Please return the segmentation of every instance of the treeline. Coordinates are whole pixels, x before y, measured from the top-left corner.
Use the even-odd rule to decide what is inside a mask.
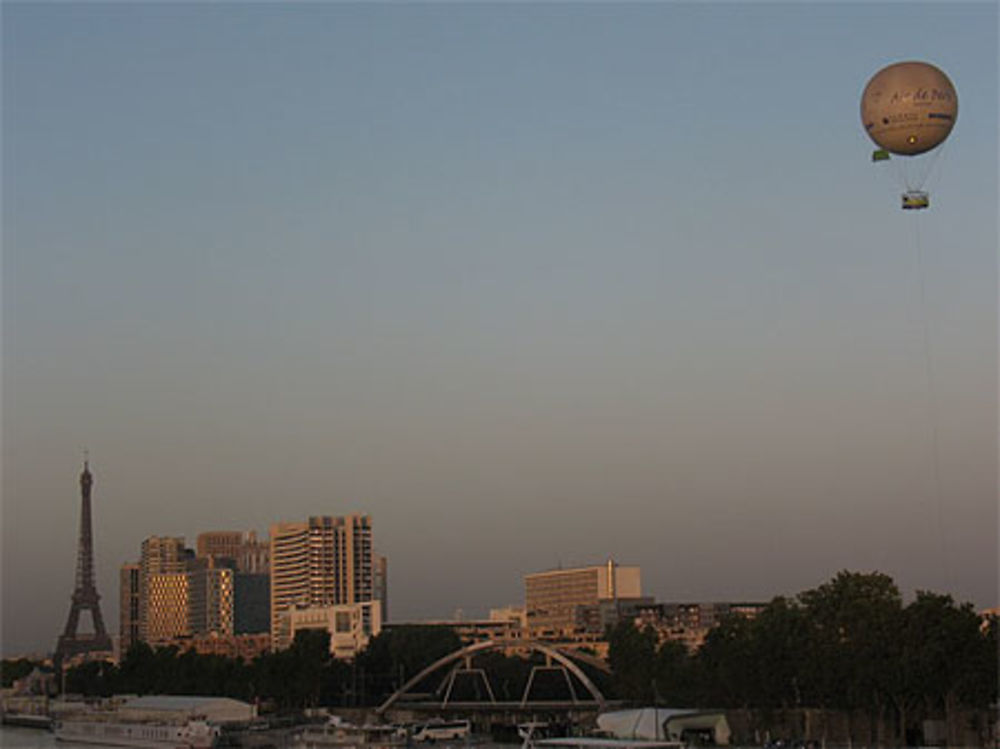
[[[863,716],[858,735],[883,743],[895,743],[917,736],[924,719],[943,719],[952,727],[960,713],[978,712],[983,715],[998,698],[998,623],[995,617],[985,623],[970,605],[958,605],[950,596],[921,592],[906,607],[892,578],[879,573],[863,574],[844,571],[824,585],[791,598],[776,598],[754,620],[732,615],[709,633],[702,647],[693,653],[672,640],[659,643],[653,629],[642,631],[624,622],[609,635],[611,663],[619,696],[639,704],[742,709],[757,715],[807,708]]]
[[[281,712],[316,706],[357,706],[373,704],[383,690],[395,683],[391,675],[410,673],[461,646],[458,638],[450,628],[417,625],[394,628],[374,637],[365,651],[352,664],[336,659],[330,655],[328,632],[318,630],[300,630],[290,648],[261,655],[250,662],[217,655],[201,655],[191,651],[181,652],[174,646],[154,648],[145,643],[136,643],[117,666],[106,662],[89,662],[69,670],[66,676],[66,692],[91,696],[109,696],[113,694],[176,694],[230,697],[263,704]]]
[[[17,659],[4,659],[0,665],[0,685],[4,688],[10,688],[16,680],[20,679],[28,675],[38,664],[30,659],[24,658]]]
[[[330,657],[328,632],[316,630],[300,631],[290,648],[262,655],[249,663],[220,656],[178,651],[177,647],[152,648],[142,642],[133,646],[118,666],[104,662],[89,662],[66,672],[66,692],[92,696],[109,696],[113,694],[174,694],[226,696],[260,704],[281,713],[316,706],[369,707],[380,704],[424,668],[463,646],[452,628],[444,626],[406,625],[389,628],[372,639],[368,646],[351,664]],[[532,667],[543,665],[542,658],[524,659],[490,652],[477,658],[477,666],[490,675],[488,687],[480,673],[467,673],[454,682],[452,699],[488,700],[491,692],[497,700],[519,700],[531,675]],[[560,699],[568,696],[565,680],[546,672],[532,680],[532,695],[538,699]],[[443,675],[437,672],[416,688],[431,691],[438,686]]]

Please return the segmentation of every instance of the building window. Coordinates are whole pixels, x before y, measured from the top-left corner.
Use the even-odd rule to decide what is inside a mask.
[[[342,612],[338,611],[335,615],[335,631],[339,633],[344,632],[350,632],[352,628],[351,623],[351,612]]]

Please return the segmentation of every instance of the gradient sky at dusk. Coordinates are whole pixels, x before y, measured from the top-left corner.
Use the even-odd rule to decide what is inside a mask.
[[[93,473],[98,585],[105,619],[117,633],[117,567],[136,558],[143,537],[254,528],[319,514],[369,513],[377,550],[389,556],[391,620],[472,615],[521,600],[525,572],[615,559],[641,566],[644,592],[661,600],[764,600],[818,586],[842,569],[885,571],[908,593],[930,588],[982,607],[997,605],[997,402],[998,8],[996,3],[661,3],[632,4],[3,3],[2,636],[4,653],[51,649],[65,622],[74,580],[79,514],[78,477],[86,448]],[[858,116],[860,90],[878,68],[901,59],[929,59],[950,74],[959,94],[959,121],[934,170],[931,211],[902,213],[891,165],[875,164]]]

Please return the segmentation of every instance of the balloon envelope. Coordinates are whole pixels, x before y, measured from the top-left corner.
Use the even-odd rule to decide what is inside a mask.
[[[957,118],[957,94],[949,78],[940,70],[931,64],[922,62],[901,62],[887,66],[874,75],[865,87],[861,100],[861,119],[866,131],[875,143],[889,152],[904,155],[916,155],[933,149],[947,138]]]

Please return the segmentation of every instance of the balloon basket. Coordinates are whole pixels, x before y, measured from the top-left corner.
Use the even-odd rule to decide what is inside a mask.
[[[930,202],[928,192],[914,190],[905,192],[901,195],[901,208],[904,210],[920,210],[929,208]]]

